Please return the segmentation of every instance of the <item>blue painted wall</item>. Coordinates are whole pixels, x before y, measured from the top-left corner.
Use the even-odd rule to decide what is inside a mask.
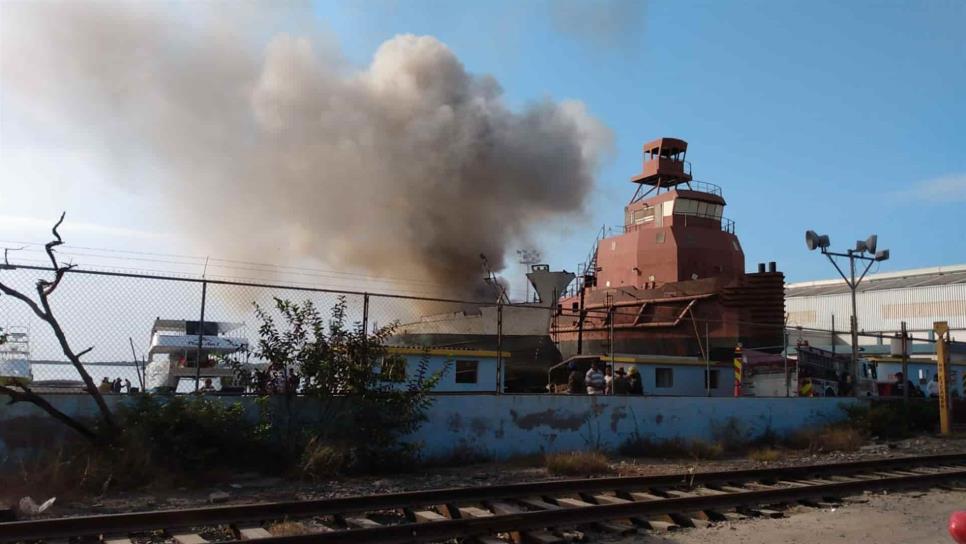
[[[638,436],[658,441],[676,438],[714,440],[731,428],[749,440],[769,431],[784,435],[809,426],[820,426],[844,419],[843,405],[864,401],[855,399],[831,398],[719,398],[535,395],[478,395],[474,396],[438,396],[427,421],[412,437],[422,444],[424,454],[430,457],[443,457],[462,450],[482,453],[497,458],[545,452],[596,449],[613,450],[626,440]]]
[[[422,445],[426,457],[445,457],[467,451],[499,458],[545,452],[596,449],[614,450],[627,439],[637,436],[658,440],[677,438],[713,440],[728,428],[752,439],[768,431],[783,434],[808,426],[820,426],[844,418],[841,405],[862,400],[838,398],[743,398],[591,396],[549,395],[437,394],[427,420],[409,439]],[[19,403],[0,407],[0,467],[15,468],[17,460],[57,446],[72,433],[31,405]],[[84,395],[58,395],[47,397],[55,406],[71,415],[93,416],[96,412],[93,402]],[[253,419],[258,413],[253,398],[219,397],[225,402],[241,402],[249,405]],[[312,410],[311,400],[300,399],[298,411],[304,414],[318,414],[318,410]],[[131,397],[110,395],[107,400],[111,406]]]

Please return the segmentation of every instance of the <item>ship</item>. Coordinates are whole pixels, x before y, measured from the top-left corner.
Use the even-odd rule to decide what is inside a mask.
[[[720,186],[694,179],[687,155],[688,143],[681,139],[664,137],[643,145],[642,171],[630,179],[637,189],[624,210],[624,224],[618,228],[601,230],[573,288],[559,301],[551,323],[551,336],[564,359],[575,355],[622,354],[702,357],[707,360],[722,361],[732,358],[737,346],[773,353],[783,348],[784,322],[784,276],[773,262],[759,264],[757,272],[746,274],[744,254],[732,221],[724,216],[726,203]]]

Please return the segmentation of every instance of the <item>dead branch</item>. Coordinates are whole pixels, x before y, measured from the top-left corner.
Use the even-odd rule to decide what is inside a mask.
[[[116,424],[112,413],[93,380],[81,362],[80,357],[90,352],[92,347],[77,353],[73,351],[59,322],[53,314],[48,298],[55,290],[64,276],[74,265],[60,266],[53,249],[64,243],[58,231],[65,217],[65,211],[53,227],[52,232],[55,239],[45,245],[46,252],[53,266],[55,276],[52,282],[42,279],[37,282],[36,288],[40,305],[24,294],[0,282],[0,292],[17,299],[29,306],[36,316],[48,324],[57,338],[63,353],[81,376],[88,394],[93,398],[99,409],[103,420],[110,429],[116,429]],[[66,423],[79,432],[78,426],[84,428],[78,422],[59,412],[60,416],[55,415],[51,410],[57,411],[40,396],[32,393],[20,395],[19,400],[33,403],[47,411],[56,418]],[[88,429],[86,436],[96,442],[94,435]],[[5,388],[0,391],[9,395],[12,389]],[[68,423],[65,418],[73,423]]]
[[[0,385],[0,393],[7,394],[10,398],[7,404],[10,405],[20,402],[27,402],[35,405],[43,410],[52,417],[63,423],[89,440],[96,443],[98,437],[94,432],[73,418],[60,411],[41,396],[36,394],[28,387],[22,384],[16,384],[21,390],[19,391],[8,386]]]

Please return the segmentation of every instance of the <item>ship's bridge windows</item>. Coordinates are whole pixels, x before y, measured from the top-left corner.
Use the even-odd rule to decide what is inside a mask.
[[[647,162],[658,158],[667,159],[680,162],[684,160],[685,151],[677,148],[661,148],[657,147],[644,151],[644,157]]]
[[[678,198],[675,201],[673,212],[676,214],[689,215],[717,219],[721,219],[723,211],[723,205],[691,199]]]
[[[654,221],[655,212],[653,207],[647,207],[640,209],[633,211],[633,224],[637,225]]]

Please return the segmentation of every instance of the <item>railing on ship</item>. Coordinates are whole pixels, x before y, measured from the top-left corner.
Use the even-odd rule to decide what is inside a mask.
[[[683,226],[688,226],[688,217],[694,217],[702,220],[699,226],[707,226],[709,221],[718,221],[722,230],[731,234],[735,234],[735,225],[734,221],[728,218],[711,214],[692,212],[683,212],[675,211],[674,216],[683,217]],[[639,223],[641,224],[623,226],[607,227],[605,237],[609,237],[618,234],[635,231],[642,228],[651,228],[654,224],[651,222]]]
[[[680,184],[676,186],[676,189],[681,190],[688,190],[712,194],[721,197],[723,196],[721,187],[715,184],[707,182],[695,180]]]

